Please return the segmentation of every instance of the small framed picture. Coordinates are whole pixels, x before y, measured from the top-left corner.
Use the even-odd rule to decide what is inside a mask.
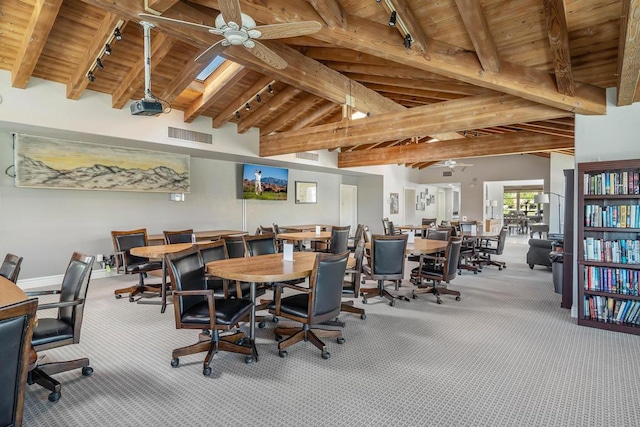
[[[424,211],[425,211],[425,202],[421,202],[421,209],[419,210]]]
[[[416,211],[422,210],[421,209],[421,203],[419,202],[417,203],[416,204]]]

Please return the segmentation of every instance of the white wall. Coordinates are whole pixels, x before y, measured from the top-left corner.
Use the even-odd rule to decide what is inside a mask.
[[[564,229],[564,213],[566,201],[564,197],[565,189],[565,182],[564,169],[574,169],[575,157],[567,155],[552,153],[550,160],[550,174],[549,187],[546,191],[550,192],[550,202],[547,209],[545,207],[545,219],[548,212],[548,217],[549,231],[552,233],[562,233]]]

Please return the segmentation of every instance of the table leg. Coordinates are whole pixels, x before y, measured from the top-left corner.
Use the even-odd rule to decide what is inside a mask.
[[[258,355],[255,340],[255,329],[256,307],[256,292],[257,282],[251,282],[250,289],[250,298],[252,305],[250,316],[249,334],[249,338],[255,354],[255,361],[258,362]]]
[[[167,275],[167,271],[164,256],[162,259],[162,274],[161,297],[161,302],[155,301],[149,301],[142,299],[138,299],[137,304],[151,304],[155,305],[160,304],[161,306],[161,313],[165,312],[167,304],[167,294],[166,290],[167,280],[166,282]]]

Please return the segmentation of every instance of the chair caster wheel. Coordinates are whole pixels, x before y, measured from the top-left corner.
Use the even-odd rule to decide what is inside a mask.
[[[395,306],[395,300],[393,300],[389,302],[390,307],[391,306]]]
[[[367,304],[367,299],[363,298],[362,301],[363,304]]]
[[[115,299],[121,299],[122,297],[122,295],[120,294],[116,294],[115,297]]]
[[[61,393],[59,392],[53,392],[48,395],[48,400],[52,402],[56,402],[60,399],[61,395]]]
[[[254,357],[251,355],[247,355],[245,358],[245,364],[250,364],[254,362]]]
[[[277,323],[279,322],[279,318],[274,316],[272,320],[274,322],[272,323]]]
[[[458,301],[462,300],[461,299],[460,296],[456,296],[455,300]]]
[[[533,269],[534,268],[534,264],[528,264],[530,269]]]
[[[212,372],[212,371],[211,367],[207,367],[203,369],[203,375],[206,376],[211,376]]]
[[[441,299],[437,299],[437,304],[442,304],[442,300]]]
[[[477,276],[478,272],[479,271],[474,271],[474,275],[475,273]]]
[[[244,345],[244,340],[245,339],[241,338],[237,340],[236,343],[237,345],[242,346]]]
[[[283,337],[282,335],[275,335],[275,341],[280,342],[278,341],[282,341]]]
[[[360,318],[363,320],[367,319],[366,318],[366,314],[361,314]]]
[[[83,367],[81,371],[82,375],[85,376],[90,376],[93,374],[94,370],[92,367]]]
[[[174,368],[179,366],[179,358],[176,357],[171,360],[171,366],[174,367]]]
[[[502,271],[503,268],[501,267],[499,267],[499,271]]]
[[[338,337],[337,339],[337,343],[339,344],[343,344],[345,342],[345,338],[343,337]]]
[[[324,351],[323,353],[322,351],[321,357],[326,360],[330,358],[330,353],[326,351]]]
[[[129,302],[133,302],[136,300],[132,297],[129,297]]]
[[[279,350],[279,353],[278,353],[281,358],[287,357],[288,353],[286,350]]]
[[[258,327],[262,329],[263,327],[264,329],[266,325],[264,321],[258,323]]]

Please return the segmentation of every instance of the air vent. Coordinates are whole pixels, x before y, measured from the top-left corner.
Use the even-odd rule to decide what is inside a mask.
[[[451,177],[453,172],[451,171],[443,171],[443,177]]]
[[[319,160],[319,156],[317,153],[303,152],[301,153],[296,153],[296,158],[308,160],[313,161],[317,161]]]
[[[212,144],[213,138],[211,134],[193,131],[190,130],[172,127],[168,127],[168,137],[171,138],[203,143]]]

